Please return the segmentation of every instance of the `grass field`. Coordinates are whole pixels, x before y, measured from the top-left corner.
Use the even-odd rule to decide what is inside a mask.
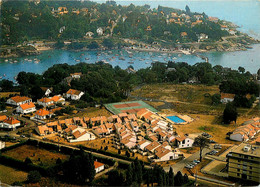
[[[37,165],[40,165],[46,167],[52,166],[56,164],[56,160],[59,158],[63,161],[67,160],[69,159],[69,155],[58,153],[53,152],[30,145],[23,145],[14,149],[9,150],[1,154],[14,158],[18,160],[24,161],[28,156],[34,164]]]
[[[29,174],[23,171],[20,171],[7,166],[1,165],[0,166],[0,181],[7,184],[11,184],[15,182],[16,181],[18,181],[22,182],[26,180],[27,178],[27,174]],[[1,187],[1,183],[0,185]]]
[[[0,98],[4,97],[2,98],[9,97],[12,93],[12,95],[19,94],[21,93],[19,92],[0,92]]]

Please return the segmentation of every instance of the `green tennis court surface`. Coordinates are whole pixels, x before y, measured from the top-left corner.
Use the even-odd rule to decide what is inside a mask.
[[[140,100],[141,101],[137,101],[121,102],[115,103],[105,104],[106,109],[110,111],[110,112],[114,114],[125,113],[123,112],[130,113],[136,113],[140,110],[144,108],[146,108],[153,112],[157,112],[157,110],[151,106]]]

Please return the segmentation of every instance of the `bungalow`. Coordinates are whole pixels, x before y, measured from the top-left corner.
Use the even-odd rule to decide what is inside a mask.
[[[36,119],[41,119],[39,120],[46,119],[47,117],[51,117],[52,115],[53,114],[49,111],[44,109],[40,109],[36,111],[35,116]]]
[[[91,37],[95,34],[94,33],[89,31],[89,33],[88,31],[85,35],[86,38],[93,38]]]
[[[78,73],[76,73],[70,74],[71,77],[75,79],[80,79],[82,75],[82,73],[80,72]]]
[[[61,103],[63,106],[65,103],[65,99],[59,95],[57,95],[53,96],[52,98],[50,98],[53,102],[55,104]]]
[[[29,103],[22,104],[16,108],[16,112],[18,113],[25,114],[31,113],[36,111],[36,107],[35,107],[34,103],[31,102]]]
[[[192,147],[193,143],[194,143],[194,139],[191,139],[193,138],[182,136],[184,137],[177,137],[175,138],[175,142],[177,147],[180,148]]]
[[[256,122],[254,123],[250,123],[246,125],[243,125],[235,129],[231,135],[230,133],[230,139],[236,141],[247,141],[255,137],[256,134],[260,132],[260,123]]]
[[[104,31],[100,26],[96,31],[99,36],[103,35],[104,33]]]
[[[221,101],[222,103],[226,103],[234,101],[235,94],[227,93],[221,93]]]
[[[80,99],[83,94],[84,96],[84,92],[78,90],[70,89],[69,89],[66,94],[66,97],[71,99],[72,100],[79,100]]]
[[[53,105],[54,105],[53,102],[53,100],[48,98],[40,98],[42,99],[38,99],[37,102],[38,104],[43,106],[46,107]]]
[[[155,155],[157,159],[155,160],[156,162],[161,161],[165,161],[177,159],[178,157],[175,153],[168,149],[167,149],[162,146],[158,147],[155,151]]]
[[[94,134],[91,133],[84,130],[80,128],[78,128],[72,132],[72,134],[73,138],[68,141],[71,142],[76,142],[85,141],[94,140],[95,138]]]
[[[45,96],[49,96],[50,92],[51,94],[53,90],[54,89],[45,87],[40,87],[42,91],[43,91]]]
[[[32,99],[28,97],[22,96],[16,96],[9,98],[6,103],[10,105],[18,106],[22,104],[29,103],[33,102],[32,101]]]
[[[94,164],[96,173],[103,171],[105,168],[105,164],[95,161],[94,160]]]
[[[146,150],[152,153],[154,152],[154,150],[160,146],[161,146],[157,141],[153,141],[153,142],[146,146],[145,149]]]
[[[41,136],[42,136],[53,133],[53,129],[52,128],[47,126],[48,125],[40,125],[42,126],[37,126],[35,129],[36,132]]]
[[[5,142],[0,141],[0,150],[4,148],[5,146]]]
[[[147,140],[144,139],[138,143],[137,144],[137,148],[142,149],[140,150],[144,150],[146,146],[149,146],[147,145],[151,144],[151,142]]]
[[[15,128],[21,125],[19,120],[16,119],[12,117],[8,117],[1,123],[0,124],[0,128],[11,129],[17,129]]]

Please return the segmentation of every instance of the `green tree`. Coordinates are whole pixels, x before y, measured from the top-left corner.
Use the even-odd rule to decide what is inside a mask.
[[[202,153],[204,148],[208,148],[210,143],[208,138],[205,137],[201,135],[197,137],[196,137],[194,141],[193,146],[198,147],[199,147],[200,151],[200,161],[202,161]]]
[[[26,164],[32,164],[32,162],[30,158],[28,157],[27,156],[24,162]]]
[[[38,171],[34,170],[36,171],[31,171],[28,173],[27,180],[29,183],[36,183],[40,181],[41,179],[41,175]]]
[[[226,124],[230,124],[230,122],[235,121],[235,124],[238,116],[238,113],[236,108],[233,103],[229,103],[231,102],[227,103],[223,113],[223,122]]]
[[[174,175],[172,167],[171,166],[168,174],[169,176],[169,186],[174,186]]]
[[[133,172],[134,172],[131,164],[129,164],[126,172],[126,184],[127,186],[131,186],[131,185],[133,182]]]
[[[110,39],[106,39],[108,38],[104,39],[103,43],[102,43],[104,47],[108,48],[109,49],[113,48],[114,46],[114,44],[112,40]]]
[[[177,186],[182,186],[184,184],[183,181],[183,176],[181,172],[179,171],[178,171],[174,178],[174,185]]]
[[[215,94],[211,97],[212,101],[212,105],[217,105],[221,103],[221,98],[220,94]]]

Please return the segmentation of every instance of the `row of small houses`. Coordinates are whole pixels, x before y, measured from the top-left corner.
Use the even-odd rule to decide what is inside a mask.
[[[37,112],[36,111],[36,107],[31,98],[24,96],[16,96],[9,98],[6,103],[9,105],[16,106],[17,106],[16,111],[18,113],[23,114],[27,114],[32,113],[36,112],[36,114],[36,118],[41,119],[46,119],[47,116],[53,114],[52,111],[47,111],[46,109],[37,111]],[[57,104],[59,103],[63,105],[65,104],[65,99],[60,95],[56,95],[52,97],[45,97],[37,100],[37,104],[42,106],[45,107],[53,107]],[[71,89],[65,94],[66,99],[67,98],[69,98],[73,100],[78,100],[84,93],[80,91]]]
[[[53,122],[48,123],[45,125],[36,127],[36,132],[40,135],[45,135],[54,132],[58,132],[65,138],[70,142],[93,140],[97,137],[104,137],[113,134],[118,135],[114,139],[114,143],[120,148],[125,147],[129,149],[136,149],[139,145],[144,148],[148,146],[146,149],[137,149],[144,154],[148,153],[153,153],[151,156],[159,155],[160,159],[154,159],[160,161],[167,159],[169,160],[178,158],[178,154],[175,149],[175,151],[171,151],[171,145],[175,145],[176,147],[181,148],[191,147],[195,139],[185,136],[180,137],[173,130],[169,131],[166,131],[172,129],[168,127],[168,123],[161,120],[155,119],[151,116],[155,116],[157,115],[146,109],[138,111],[136,115],[134,114],[121,113],[117,115],[113,115],[109,117],[101,116],[90,118],[85,117],[83,118],[76,117],[69,119],[61,120]],[[149,140],[145,140],[140,134],[142,128],[145,130]],[[158,143],[160,146],[150,149],[147,144],[153,145]],[[90,127],[89,124],[91,124],[91,131],[87,131],[86,128]],[[146,119],[146,121],[141,120],[139,119]],[[142,144],[139,142],[144,142],[146,143]],[[147,123],[148,120],[150,124]],[[156,151],[154,152],[154,148]]]
[[[246,142],[254,138],[260,131],[260,118],[258,117],[246,122],[241,126],[240,126],[233,131],[233,132],[229,134],[229,137],[230,139],[235,141]]]

